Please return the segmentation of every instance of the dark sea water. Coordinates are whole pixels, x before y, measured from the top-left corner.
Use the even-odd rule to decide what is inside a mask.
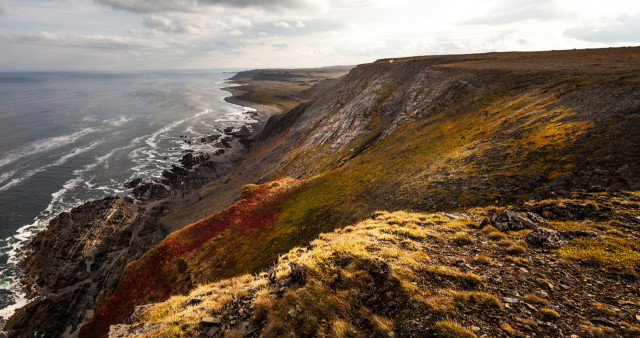
[[[215,149],[197,141],[201,136],[213,134],[220,129],[248,121],[247,109],[222,101],[229,93],[219,90],[227,85],[223,80],[233,75],[219,70],[104,73],[85,72],[61,73],[0,73],[0,310],[0,316],[6,319],[16,308],[28,301],[17,285],[17,264],[24,246],[33,235],[44,228],[50,218],[85,201],[115,194],[126,194],[123,183],[134,178],[159,177],[163,169],[177,163],[187,149],[211,151]]]

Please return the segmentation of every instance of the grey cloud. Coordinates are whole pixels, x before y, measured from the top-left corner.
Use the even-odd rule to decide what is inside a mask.
[[[490,14],[464,22],[464,24],[477,25],[486,25],[507,24],[531,19],[545,21],[565,17],[566,14],[554,6],[554,1],[550,0],[541,1],[533,0],[521,0],[519,1],[512,1],[502,6],[494,8]]]
[[[92,35],[63,35],[55,33],[43,32],[40,33],[27,35],[14,38],[14,40],[19,42],[36,43],[59,46],[107,50],[121,50],[144,49],[160,47],[147,41],[139,39],[126,37],[114,36]]]
[[[202,7],[217,5],[243,8],[250,7],[254,7],[263,8],[272,11],[277,11],[289,9],[304,9],[312,8],[317,6],[317,2],[313,0],[94,0],[97,2],[116,9],[139,13],[174,12],[193,12]]]
[[[301,21],[297,20],[293,21],[280,21],[269,23],[263,23],[254,27],[252,33],[256,35],[264,36],[267,35],[290,36],[302,36],[320,32],[336,31],[346,29],[348,26],[342,22],[336,20],[324,19],[313,19],[315,20]]]
[[[5,10],[2,4],[0,4],[0,16],[4,16],[5,12]]]
[[[146,15],[143,20],[143,25],[148,28],[157,30],[169,33],[194,33],[198,31],[195,27],[183,23],[177,20],[173,20],[165,17],[153,15]]]
[[[615,23],[605,27],[599,27],[595,25],[592,25],[584,27],[575,27],[564,32],[564,35],[570,37],[591,42],[601,42],[608,43],[625,42],[636,43],[640,42],[640,13],[633,14],[635,15],[624,14],[618,17]]]
[[[279,49],[283,49],[288,47],[288,44],[284,43],[276,43],[272,44],[272,46]]]

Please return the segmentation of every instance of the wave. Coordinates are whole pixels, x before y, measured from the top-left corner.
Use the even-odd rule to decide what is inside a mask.
[[[23,181],[49,168],[61,165],[67,162],[71,158],[88,151],[94,148],[104,141],[98,141],[83,147],[74,149],[68,154],[61,157],[54,162],[43,166],[38,168],[32,169],[27,171],[19,177],[13,179],[6,184],[0,187],[0,191],[4,191],[9,189],[19,184]]]
[[[13,176],[16,172],[17,171],[11,171],[7,172],[1,174],[3,175],[0,175],[0,183],[4,183],[7,179]]]
[[[72,143],[76,142],[79,138],[97,131],[99,129],[93,128],[86,128],[69,135],[63,136],[53,137],[36,141],[17,150],[9,153],[0,160],[0,168],[22,158],[48,151],[49,150],[59,148]]]

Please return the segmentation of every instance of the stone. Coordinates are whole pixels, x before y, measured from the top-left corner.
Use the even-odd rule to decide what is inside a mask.
[[[541,229],[536,229],[531,232],[526,236],[525,241],[530,245],[536,247],[542,247],[551,249],[560,247],[568,243],[564,236],[561,235],[558,231],[550,229],[540,228]]]
[[[567,239],[572,239],[582,237],[597,238],[601,238],[602,236],[592,231],[578,230],[571,230],[567,231],[564,231],[560,234]]]
[[[201,324],[209,326],[209,325],[213,325],[220,324],[220,321],[215,320],[218,318],[210,317],[203,317],[201,320]]]
[[[137,306],[135,307],[132,314],[131,315],[127,320],[127,324],[131,324],[137,322],[141,320],[142,313],[154,305],[155,304],[145,304],[147,305],[143,305]]]
[[[213,337],[220,331],[220,327],[216,326],[212,326],[207,332],[207,336],[209,337]]]
[[[480,225],[481,228],[487,225],[491,225],[504,232],[511,231],[516,231],[526,229],[535,229],[542,226],[550,226],[548,222],[538,215],[532,212],[525,212],[508,211],[485,218]]]

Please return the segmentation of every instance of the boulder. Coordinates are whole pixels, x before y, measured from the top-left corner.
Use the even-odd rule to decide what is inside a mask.
[[[550,226],[548,222],[538,215],[531,212],[525,212],[507,211],[502,213],[485,218],[479,226],[483,227],[487,225],[491,225],[504,232],[511,231],[516,231],[526,229],[535,229],[542,226]]]
[[[546,229],[540,228],[541,229],[536,229],[531,232],[526,236],[525,240],[529,245],[537,247],[543,247],[552,249],[554,248],[558,248],[568,243],[565,237],[559,232],[555,230],[550,229]]]
[[[132,189],[138,186],[143,181],[141,178],[137,178],[125,183],[124,186],[124,187],[128,189]]]
[[[545,229],[541,228],[539,229],[535,229],[526,236],[525,240],[530,246],[541,247],[552,249],[558,248],[568,243],[572,239],[581,237],[600,238],[601,236],[594,232],[590,231],[580,230],[558,231],[550,229]]]

